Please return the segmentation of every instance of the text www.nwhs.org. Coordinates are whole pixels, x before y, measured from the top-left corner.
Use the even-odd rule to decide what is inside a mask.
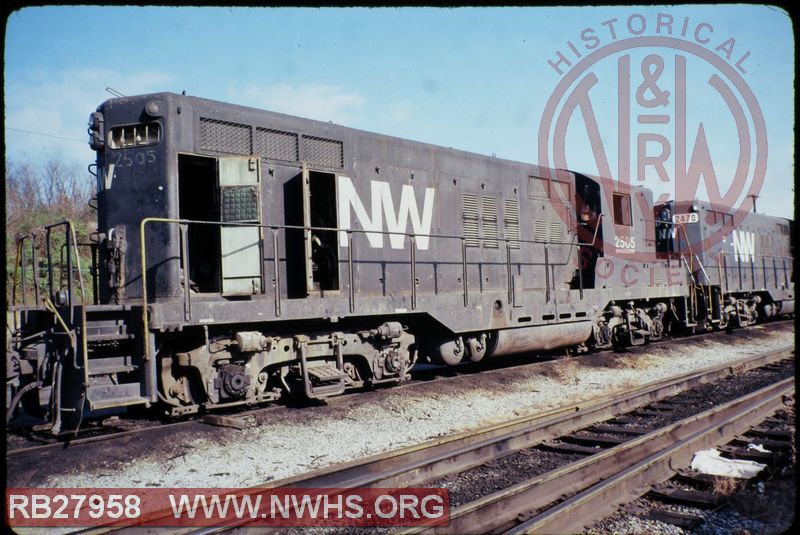
[[[449,523],[449,495],[447,489],[435,488],[382,489],[99,489],[29,489],[8,489],[6,493],[6,520],[9,526],[96,526],[100,525],[207,526],[235,523],[256,526],[394,526],[440,525]]]

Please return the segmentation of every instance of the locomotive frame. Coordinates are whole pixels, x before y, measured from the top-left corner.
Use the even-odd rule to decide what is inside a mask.
[[[67,220],[18,242],[18,263],[24,285],[26,264],[37,266],[35,239],[46,240],[47,289],[35,287],[37,305],[12,305],[7,365],[8,420],[18,405],[51,421],[54,432],[77,429],[84,412],[157,404],[173,415],[273,400],[288,392],[318,399],[366,385],[403,381],[418,358],[449,364],[501,355],[557,348],[640,344],[675,331],[746,326],[761,318],[794,313],[791,239],[792,221],[751,213],[734,229],[732,215],[706,203],[673,203],[653,207],[652,192],[639,186],[618,191],[611,180],[499,159],[290,116],[183,95],[160,93],[106,100],[90,118],[90,146],[96,151],[98,232],[92,245],[94,304],[84,303],[85,291],[73,225]],[[56,285],[50,248],[52,231],[65,228],[67,276]],[[692,251],[690,245],[717,231],[728,237],[706,251]],[[663,214],[686,215],[686,223]]]

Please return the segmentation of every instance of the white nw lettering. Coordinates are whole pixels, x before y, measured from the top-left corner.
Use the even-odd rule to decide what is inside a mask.
[[[389,241],[392,249],[403,249],[405,241],[405,234],[410,219],[418,250],[427,250],[429,246],[429,236],[432,222],[435,188],[426,188],[421,216],[413,187],[407,184],[402,186],[399,207],[395,210],[389,182],[371,180],[371,214],[368,213],[357,192],[351,179],[346,176],[338,176],[338,207],[339,227],[343,229],[351,229],[351,208],[363,230],[368,231],[366,235],[371,248],[383,248],[383,234],[377,233],[382,231],[385,219],[387,232],[396,232],[401,234],[389,234]],[[342,247],[348,247],[347,232],[339,231],[339,242]]]
[[[734,230],[732,234],[733,238],[733,242],[734,254],[738,256],[741,262],[754,262],[755,250],[755,234],[751,232],[736,231]]]

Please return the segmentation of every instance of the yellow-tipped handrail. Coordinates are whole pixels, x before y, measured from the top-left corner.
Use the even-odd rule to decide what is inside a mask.
[[[76,267],[78,274],[78,279],[81,296],[80,308],[81,312],[81,336],[82,356],[84,375],[84,384],[87,388],[89,384],[87,326],[85,290],[82,273],[82,269],[74,225],[68,220],[68,228],[71,235],[73,249],[76,259]],[[68,276],[73,277],[72,272]],[[70,295],[70,300],[73,298]]]
[[[77,346],[77,343],[74,332],[69,328],[55,306],[52,302],[48,297],[43,297],[43,304],[47,309],[53,313],[58,323],[59,323],[66,333],[69,336],[73,346]]]

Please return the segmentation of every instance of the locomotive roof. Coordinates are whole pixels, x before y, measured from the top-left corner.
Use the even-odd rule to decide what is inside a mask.
[[[290,122],[302,122],[319,129],[334,127],[357,134],[370,136],[396,142],[410,143],[432,150],[446,150],[465,156],[483,158],[490,158],[495,161],[513,166],[532,167],[541,171],[543,168],[539,165],[448,147],[350,127],[331,122],[327,122],[253,107],[188,95],[179,94],[171,92],[160,92],[108,99],[98,107],[98,111],[102,111],[108,104],[132,104],[151,99],[161,99],[169,101],[185,101],[201,105],[208,108],[222,108],[228,111],[239,113],[258,114],[264,116],[269,116],[283,123]],[[576,173],[586,176],[602,184],[607,184],[611,179],[577,171],[559,169],[562,172],[566,172],[572,181]],[[680,204],[687,203],[701,205],[708,209],[716,209],[711,202],[694,200],[692,201],[676,201]],[[652,191],[644,186],[629,184],[630,189],[636,191]],[[771,216],[764,214],[757,215],[783,221],[791,221],[790,219]],[[674,199],[668,202],[676,203]],[[550,168],[550,172],[557,169]]]
[[[376,137],[395,142],[412,143],[429,149],[446,150],[472,157],[486,158],[516,166],[533,167],[539,169],[546,169],[539,165],[517,160],[513,160],[415,140],[346,126],[332,122],[327,122],[279,112],[200,97],[169,92],[160,92],[107,99],[96,109],[102,112],[104,107],[110,104],[133,104],[143,101],[154,99],[160,99],[172,101],[186,101],[212,108],[222,108],[232,112],[256,114],[270,116],[282,122],[303,122],[317,128],[330,128],[331,126],[354,133]],[[571,175],[575,172],[570,170],[558,169],[558,171],[566,172]],[[549,170],[556,171],[555,167]]]

